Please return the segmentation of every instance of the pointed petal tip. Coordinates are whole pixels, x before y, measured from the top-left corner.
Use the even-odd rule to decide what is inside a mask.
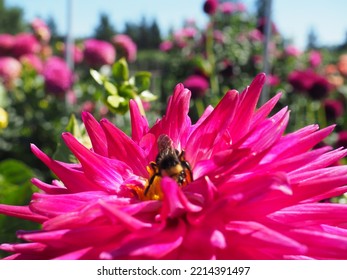
[[[74,138],[74,136],[69,132],[63,132],[61,135],[61,136],[65,143],[67,143],[67,141],[68,141],[72,138]]]
[[[81,113],[81,117],[84,123],[88,118],[93,118],[92,114],[90,112],[86,111],[82,111]]]

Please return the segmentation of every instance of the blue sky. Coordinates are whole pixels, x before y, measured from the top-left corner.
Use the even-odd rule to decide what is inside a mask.
[[[98,23],[100,13],[104,12],[108,14],[112,22],[118,31],[122,31],[124,22],[131,22],[138,23],[144,14],[148,20],[155,18],[163,31],[167,31],[170,27],[179,28],[182,24],[184,19],[193,18],[197,21],[198,25],[202,26],[206,23],[207,17],[202,11],[203,0],[111,0],[70,0],[73,4],[73,32],[75,36],[86,36],[91,34]],[[347,7],[346,0],[273,0],[273,8],[272,10],[273,18],[280,32],[287,38],[292,39],[295,44],[301,48],[305,47],[307,35],[311,28],[314,28],[318,37],[318,42],[325,44],[334,44],[341,43],[345,40],[347,31]],[[31,20],[37,16],[44,18],[52,15],[56,22],[60,33],[66,32],[66,9],[68,0],[51,1],[43,0],[5,0],[7,6],[18,6],[24,8],[26,20]],[[243,1],[251,12],[254,11],[254,6],[255,0],[245,0]]]

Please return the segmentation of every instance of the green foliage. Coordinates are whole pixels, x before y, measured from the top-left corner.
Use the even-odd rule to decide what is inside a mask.
[[[31,153],[30,144],[33,143],[49,154],[53,154],[57,144],[57,138],[64,124],[68,120],[64,116],[69,110],[65,103],[64,98],[57,96],[45,93],[43,81],[41,77],[32,69],[23,69],[23,73],[20,82],[18,86],[8,90],[4,94],[0,94],[2,102],[6,104],[5,108],[9,115],[9,122],[8,127],[0,132],[0,158],[4,159],[9,158],[21,160],[35,169],[43,171],[42,177],[50,178],[47,170],[39,160]]]
[[[72,114],[66,127],[63,132],[69,132],[77,139],[86,146],[89,147],[91,146],[90,140],[83,125],[77,120],[74,114]],[[58,141],[56,150],[53,156],[53,159],[58,160],[64,162],[71,162],[75,163],[78,162],[74,155],[71,152],[65,144],[62,138],[60,136],[60,140]]]
[[[109,75],[106,75],[94,69],[90,70],[91,75],[97,83],[103,87],[103,94],[102,99],[112,113],[125,114],[129,108],[129,100],[134,99],[138,104],[140,109],[144,115],[144,111],[141,100],[147,102],[153,101],[157,98],[149,91],[151,83],[151,72],[138,72],[131,76],[129,71],[128,64],[124,58],[122,58],[113,64]]]
[[[30,180],[34,175],[30,167],[19,161],[10,159],[8,159],[0,162],[0,204],[17,205],[27,205],[30,200],[32,194],[35,189],[31,183]],[[0,243],[19,242],[18,241],[14,233],[18,230],[27,230],[38,229],[39,225],[36,223],[19,219],[18,218],[0,215]],[[6,256],[0,251],[0,257]]]

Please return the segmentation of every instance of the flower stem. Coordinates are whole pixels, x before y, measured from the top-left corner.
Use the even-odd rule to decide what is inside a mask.
[[[214,44],[214,38],[213,33],[214,29],[213,26],[213,22],[214,20],[212,15],[210,21],[208,28],[207,27],[206,40],[206,50],[207,60],[208,60],[211,67],[211,71],[209,79],[210,79],[210,84],[212,100],[215,101],[219,99],[219,87],[218,78],[216,74],[216,64],[213,46]]]
[[[204,103],[203,105],[203,100],[200,98],[198,98],[194,100],[196,110],[197,114],[197,117],[200,118],[204,112],[205,108]]]

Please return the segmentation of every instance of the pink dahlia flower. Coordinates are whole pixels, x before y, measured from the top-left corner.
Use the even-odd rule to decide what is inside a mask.
[[[299,57],[302,53],[296,46],[292,45],[288,45],[286,48],[285,46],[284,53],[286,56]]]
[[[18,237],[27,242],[16,244],[1,244],[0,249],[13,253],[7,259],[347,259],[347,205],[318,202],[347,191],[347,166],[329,166],[346,155],[347,151],[341,148],[334,150],[330,147],[311,149],[331,133],[333,127],[319,129],[317,125],[311,125],[289,134],[284,134],[289,117],[287,108],[270,115],[281,95],[277,95],[257,110],[256,105],[266,79],[264,74],[260,74],[242,93],[232,90],[228,91],[216,107],[208,107],[197,123],[193,124],[188,116],[190,91],[181,84],[177,85],[168,103],[166,114],[150,128],[135,102],[130,102],[130,109],[132,133],[131,138],[104,118],[99,123],[87,112],[82,117],[92,143],[92,149],[87,148],[67,132],[61,137],[80,162],[71,164],[53,160],[33,144],[32,151],[60,178],[49,184],[33,178],[33,183],[43,191],[33,194],[31,203],[27,206],[0,205],[0,213],[34,221],[42,224],[42,230],[31,232],[18,231]]]
[[[216,0],[207,0],[204,2],[203,9],[203,10],[206,14],[211,15],[215,14],[217,11],[219,3],[218,2],[220,1]]]
[[[105,41],[94,39],[89,39],[84,42],[84,58],[85,60],[91,67],[98,68],[104,65],[111,65],[115,60],[116,56],[116,52],[112,44],[109,43]]]
[[[49,42],[49,41],[51,37],[51,32],[49,28],[46,23],[42,20],[38,18],[35,18],[31,23],[31,27],[34,33],[39,40],[46,43]]]
[[[0,34],[0,56],[7,56],[11,55],[12,50],[14,43],[14,36],[10,34]]]
[[[311,66],[315,68],[319,66],[321,64],[322,60],[322,56],[320,51],[312,50],[309,54],[309,62]]]
[[[166,52],[170,51],[173,47],[173,42],[168,40],[161,42],[159,46],[159,49],[164,52]]]
[[[339,100],[331,99],[326,99],[323,101],[323,105],[325,110],[326,117],[329,121],[330,120],[336,121],[336,119],[344,115],[344,107],[343,103]]]
[[[120,53],[122,53],[126,59],[126,60],[130,62],[134,62],[136,60],[137,52],[137,46],[133,40],[128,35],[124,34],[121,34],[114,36],[112,39],[113,44],[119,49]]]
[[[47,60],[44,66],[43,72],[45,87],[46,92],[61,95],[71,88],[73,81],[73,74],[64,60],[58,57],[52,57]]]
[[[19,57],[26,54],[34,54],[39,52],[41,47],[38,41],[34,35],[29,33],[22,33],[15,36],[14,45],[12,50],[12,54],[16,57],[20,58]]]
[[[193,98],[199,98],[203,97],[206,93],[209,87],[209,84],[208,79],[200,75],[194,74],[195,75],[191,75],[183,82],[184,86],[188,88],[191,92]]]
[[[20,59],[19,59],[21,63],[28,66],[33,69],[38,73],[41,73],[43,69],[43,63],[39,56],[38,56],[34,54],[28,54],[21,56]]]
[[[19,61],[16,59],[12,57],[0,57],[0,82],[2,82],[7,88],[11,87],[15,79],[16,79],[21,75],[22,67]]]

